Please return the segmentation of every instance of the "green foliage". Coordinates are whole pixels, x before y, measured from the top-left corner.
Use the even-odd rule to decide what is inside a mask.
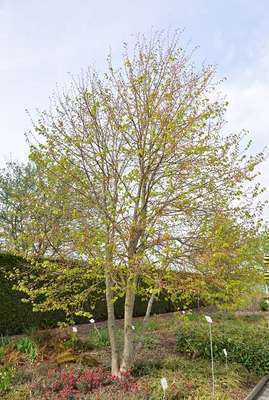
[[[44,312],[33,312],[31,304],[22,302],[22,300],[25,296],[21,292],[14,290],[12,283],[7,279],[6,275],[15,270],[23,270],[26,261],[23,258],[13,255],[5,253],[0,254],[0,334],[5,335],[19,334],[30,328],[36,327],[39,328],[46,328],[56,326],[58,321],[64,321],[64,314],[58,311]]]
[[[239,363],[246,367],[248,370],[253,371],[260,375],[268,374],[269,370],[269,344],[268,339],[269,335],[268,328],[261,325],[257,330],[257,325],[252,325],[239,321],[231,321],[221,322],[212,324],[213,344],[213,350],[215,359],[225,362],[223,351],[224,347],[228,353],[228,362],[234,362]],[[188,354],[194,357],[201,357],[211,359],[210,349],[208,323],[198,323],[186,321],[179,328],[177,334],[177,351]]]
[[[160,339],[157,335],[151,334],[147,334],[142,336],[142,342],[143,346],[150,349],[153,348],[160,343]]]
[[[0,254],[0,334],[7,335],[25,333],[29,334],[29,329],[32,331],[38,328],[44,328],[55,327],[58,322],[66,320],[63,312],[59,311],[33,312],[31,304],[21,301],[26,297],[22,293],[13,289],[12,284],[6,277],[9,272],[25,268],[26,260],[21,257],[4,253]],[[160,295],[158,300],[153,305],[152,313],[158,313],[170,312],[174,310],[174,305],[164,295]],[[100,291],[100,299],[97,300],[94,312],[94,316],[96,320],[107,320],[107,313],[104,290]],[[147,305],[147,301],[141,297],[138,296],[135,303],[134,316],[144,316]],[[119,298],[115,304],[115,311],[117,318],[122,318],[124,313],[124,298]],[[88,320],[83,318],[77,318],[75,322],[88,322]],[[85,303],[85,310],[90,312],[90,303]]]
[[[34,341],[27,337],[23,337],[25,338],[21,338],[16,344],[16,347],[18,351],[25,354],[30,362],[34,362],[37,356],[38,352],[38,347],[36,343]]]
[[[178,399],[191,400],[208,400],[212,399],[211,373],[211,367],[210,360],[204,359],[199,359],[193,360],[180,355],[174,355],[161,358],[148,357],[136,362],[133,369],[134,376],[138,377],[142,377],[149,387],[150,394],[149,399],[160,400],[163,394],[160,385],[160,377],[166,377],[168,381],[168,389],[165,397],[170,400]],[[247,394],[255,384],[258,379],[256,375],[248,372],[243,366],[236,364],[231,364],[227,371],[223,362],[215,361],[216,394],[215,398],[221,400],[228,400],[241,398],[245,398]],[[248,389],[244,391],[243,386],[249,385]]]
[[[90,340],[81,340],[76,334],[72,334],[70,338],[64,342],[64,348],[67,349],[72,349],[75,351],[90,351],[94,349],[94,345],[92,344]]]
[[[24,237],[26,225],[26,221],[29,222],[29,210],[28,206],[29,200],[29,196],[34,192],[36,187],[35,182],[35,167],[29,163],[25,165],[14,162],[8,162],[5,168],[0,170],[0,237],[1,249],[5,248],[5,251],[15,251],[17,252],[26,250]]]
[[[110,341],[109,337],[108,330],[107,328],[99,328],[97,329],[93,329],[90,331],[88,340],[91,345],[95,348],[99,348],[106,347],[110,345]]]
[[[269,304],[268,300],[262,299],[264,300],[261,300],[259,304],[261,312],[262,311],[268,311],[269,309]]]
[[[13,367],[9,367],[5,366],[0,368],[0,393],[2,394],[7,391],[11,387],[12,383],[12,380],[15,373],[15,369]]]
[[[160,324],[158,321],[151,319],[153,320],[149,320],[146,324],[145,329],[147,331],[154,331],[159,330],[161,325]]]

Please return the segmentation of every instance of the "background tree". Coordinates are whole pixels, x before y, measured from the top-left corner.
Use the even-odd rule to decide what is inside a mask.
[[[17,253],[22,253],[26,256],[30,255],[38,257],[47,255],[54,256],[65,250],[66,254],[70,253],[70,246],[67,247],[65,231],[67,227],[67,221],[66,216],[69,210],[67,210],[68,206],[67,191],[63,181],[60,185],[50,186],[48,197],[44,188],[49,184],[45,175],[41,176],[41,170],[38,170],[33,163],[21,164],[14,162],[9,162],[1,172],[0,179],[0,231],[2,247],[2,251]],[[70,221],[70,215],[67,220]]]
[[[134,355],[132,321],[135,298],[140,277],[153,282],[158,281],[161,272],[165,275],[172,267],[183,268],[193,263],[202,222],[205,218],[216,214],[219,210],[237,213],[245,192],[246,184],[255,178],[255,168],[263,159],[263,154],[248,157],[241,144],[244,138],[243,134],[224,135],[222,131],[227,103],[215,95],[218,84],[214,77],[214,68],[207,66],[197,69],[193,66],[190,56],[181,49],[178,34],[171,38],[156,33],[150,40],[140,37],[131,53],[125,44],[122,67],[114,68],[109,56],[107,71],[101,79],[96,72],[89,71],[71,84],[69,92],[56,93],[51,111],[41,113],[35,127],[36,138],[40,137],[40,143],[33,143],[31,147],[31,160],[45,175],[45,194],[50,199],[51,190],[64,184],[68,189],[69,202],[73,205],[73,217],[69,233],[75,248],[82,259],[87,260],[89,266],[88,273],[105,277],[108,323],[112,354],[112,374],[119,375],[131,367]],[[125,296],[124,324],[124,345],[121,353],[116,339],[114,301],[119,294]],[[256,196],[258,188],[248,191],[248,198]],[[41,288],[42,295],[47,291]]]
[[[263,280],[263,251],[261,251],[266,233],[266,228],[263,222],[254,218],[254,216],[243,219],[241,214],[241,220],[238,216],[228,215],[221,213],[209,216],[204,220],[200,227],[199,235],[196,242],[197,250],[192,255],[192,262],[195,267],[195,273],[190,274],[186,284],[190,285],[189,295],[192,293],[200,298],[200,300],[210,304],[214,304],[226,310],[239,308],[246,304],[260,290],[260,286]],[[175,277],[173,277],[170,291],[172,296],[176,295],[184,294],[184,289]],[[242,210],[245,214],[246,210]]]
[[[35,182],[34,178],[35,172],[34,167],[30,164],[25,165],[14,162],[8,162],[5,168],[2,169],[0,175],[0,226],[1,248],[6,251],[25,251],[25,244],[23,239],[23,235],[25,231],[25,227],[29,217],[28,210],[28,204],[29,198],[35,189]]]

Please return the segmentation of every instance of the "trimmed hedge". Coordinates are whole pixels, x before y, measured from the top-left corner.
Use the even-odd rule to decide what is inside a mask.
[[[5,271],[21,266],[23,262],[23,258],[8,254],[0,254],[0,334],[5,335],[18,334],[32,327],[45,328],[55,326],[58,321],[63,321],[65,316],[63,312],[47,312],[43,313],[37,312],[33,312],[31,304],[25,303],[22,302],[23,294],[12,289],[12,283],[5,278]]]
[[[9,271],[15,268],[20,268],[25,262],[23,258],[4,253],[0,254],[0,335],[9,335],[21,333],[27,329],[34,327],[39,328],[46,328],[56,326],[58,322],[66,320],[63,312],[58,311],[50,312],[33,312],[31,304],[24,303],[20,300],[25,296],[21,293],[12,289],[12,283],[5,278],[5,272]],[[174,305],[162,295],[153,305],[152,313],[164,313],[174,311]],[[94,313],[95,320],[106,320],[107,316],[105,292],[103,296],[97,303]],[[137,296],[135,304],[134,316],[142,316],[146,313],[147,302]],[[124,313],[124,298],[120,298],[115,304],[116,318],[122,318]],[[78,319],[77,322],[85,322],[85,319]]]
[[[212,328],[214,358],[224,362],[225,360],[223,349],[226,349],[228,354],[228,362],[234,362],[244,365],[249,371],[253,371],[262,376],[269,373],[269,333],[268,328],[261,326],[250,325],[245,322],[235,321],[229,321],[217,323],[213,323]],[[181,326],[177,333],[177,350],[183,353],[187,353],[191,355],[208,359],[211,359],[208,325],[206,322],[185,321]]]

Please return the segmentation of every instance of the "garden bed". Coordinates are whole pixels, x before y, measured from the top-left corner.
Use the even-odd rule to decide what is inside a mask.
[[[106,399],[113,400],[128,399],[155,400],[163,398],[159,379],[165,376],[168,382],[167,399],[204,400],[211,399],[211,361],[203,354],[191,352],[186,348],[179,351],[178,333],[182,332],[185,325],[207,329],[203,316],[171,314],[155,316],[151,318],[143,338],[143,347],[136,360],[133,370],[121,381],[111,377],[109,370],[110,358],[109,342],[105,324],[97,324],[98,333],[92,326],[84,325],[78,328],[78,333],[74,333],[71,329],[31,332],[26,336],[14,337],[9,340],[3,339],[0,351],[1,364],[0,379],[1,400],[43,400]],[[262,375],[260,370],[248,368],[241,363],[229,361],[227,370],[223,357],[216,357],[215,367],[216,389],[216,400],[244,400]],[[262,317],[227,317],[216,317],[216,326],[225,323],[235,327],[239,324],[247,329],[257,328],[264,329],[267,321]],[[141,319],[135,319],[135,334],[138,336],[141,329]]]

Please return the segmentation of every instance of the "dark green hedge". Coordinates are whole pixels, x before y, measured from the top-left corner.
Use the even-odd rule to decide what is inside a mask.
[[[58,321],[64,320],[64,314],[60,312],[49,312],[43,313],[37,312],[33,312],[30,304],[22,302],[23,294],[12,289],[12,283],[5,278],[5,271],[21,266],[23,262],[22,258],[8,254],[0,254],[0,334],[3,335],[18,334],[32,327],[38,327],[43,328],[55,326]]]
[[[12,289],[12,284],[5,277],[5,272],[21,266],[25,263],[23,258],[8,254],[0,254],[0,335],[10,335],[20,333],[32,327],[43,328],[56,326],[57,322],[66,320],[63,312],[33,312],[30,304],[22,302],[23,294]],[[161,313],[170,312],[174,309],[172,303],[165,298],[165,296],[161,296],[159,300],[153,305],[152,313]],[[94,313],[95,320],[106,320],[107,316],[106,308],[105,293],[103,298],[98,301]],[[147,302],[138,297],[136,300],[134,314],[136,316],[141,316],[145,314]],[[122,318],[124,307],[124,300],[123,298],[116,301],[116,314],[117,318]],[[76,322],[83,322],[82,318]]]

